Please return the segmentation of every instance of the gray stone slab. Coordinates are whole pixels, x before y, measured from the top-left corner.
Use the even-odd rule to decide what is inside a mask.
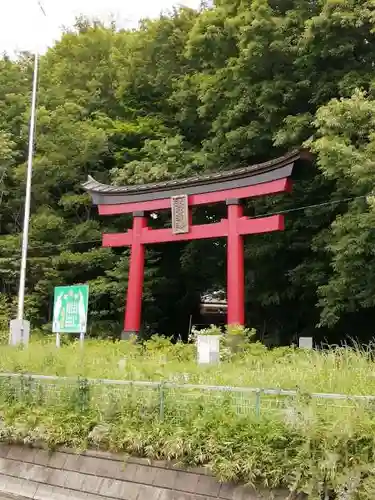
[[[55,497],[53,497],[53,493],[54,487],[49,485],[43,484],[39,484],[37,487],[36,493],[34,495],[34,500],[51,500]]]
[[[121,499],[122,497],[122,492],[124,487],[124,483],[121,481],[114,479],[104,478],[102,484],[101,482],[100,494],[104,496],[117,499]]]
[[[49,458],[48,463],[47,465],[52,468],[61,469],[65,468],[65,464],[69,456],[63,453],[57,452],[53,452],[55,453],[50,454]]]
[[[10,461],[5,458],[0,458],[0,472],[2,472],[6,471],[9,466],[10,462]]]
[[[7,477],[0,481],[1,487],[4,492],[9,493],[16,495],[20,495],[29,498],[33,498],[37,489],[37,484],[20,478]]]
[[[3,472],[10,476],[15,476],[16,478],[19,474],[19,473],[22,468],[22,462],[12,460],[4,459],[3,466]]]
[[[31,471],[34,466],[34,464],[26,463],[28,462],[22,463],[24,462],[18,462],[19,469],[18,470],[17,477],[22,478],[27,480],[32,479],[30,476],[31,475]]]
[[[149,485],[153,485],[157,471],[158,470],[150,466],[138,465],[137,468],[136,473],[133,480],[136,482],[143,484]]]
[[[159,500],[163,492],[161,489],[150,486],[144,485],[140,485],[137,500]]]
[[[200,476],[195,474],[193,474],[186,472],[180,472],[180,470],[177,474],[176,481],[174,487],[176,490],[184,492],[193,493],[197,490],[198,483]]]
[[[87,500],[87,494],[83,492],[76,491],[68,489],[59,488],[55,488],[53,492],[53,496],[50,500]],[[95,500],[103,500],[103,497],[97,496],[94,495]]]
[[[123,487],[121,493],[121,500],[138,500],[140,489],[142,486],[136,483],[127,482],[123,482]]]
[[[90,474],[104,477],[112,479],[117,479],[132,480],[136,472],[137,466],[133,465],[129,465],[119,461],[111,460],[106,460],[102,458],[98,458],[86,456],[84,456],[81,461],[79,471],[86,474]]]
[[[199,476],[198,482],[196,486],[195,493],[197,493],[201,495],[205,495],[214,497],[218,497],[220,489],[220,483],[214,478],[210,476],[206,476],[200,475],[202,476]]]
[[[17,446],[13,446],[9,448],[7,456],[8,459],[17,460],[27,462],[32,462],[34,458],[35,454],[35,449],[26,447]]]
[[[33,464],[29,464],[29,468],[27,470],[27,475],[26,479],[29,479],[39,483],[48,483],[48,480],[51,473],[51,469],[48,468],[40,465]]]
[[[76,495],[72,497],[72,491],[61,487],[54,487],[53,490],[53,495],[50,500],[74,500],[72,499],[78,500],[82,500],[79,498],[79,494],[76,494]]]
[[[52,454],[45,450],[16,446],[0,446],[0,493],[4,482],[12,490],[7,492],[21,495],[24,488],[24,495],[30,498],[30,493],[35,489],[34,500],[102,500],[106,498],[112,500],[211,500],[215,499],[228,500],[266,500],[270,498],[281,500],[288,498],[288,492],[279,490],[275,492],[256,490],[232,484],[221,484],[214,479],[208,470],[200,468],[183,470],[171,462],[159,461],[155,462],[145,459],[124,459],[119,455],[102,452],[90,451],[81,455],[61,450]],[[296,496],[295,499],[301,500],[305,497]],[[29,494],[25,495],[26,488]]]
[[[199,495],[182,492],[174,490],[164,490],[158,500],[212,500],[212,498]]]
[[[85,500],[87,499],[86,494],[85,492],[79,492],[72,490],[69,493],[69,500]],[[95,497],[99,500],[103,500],[103,498],[99,496],[97,496]],[[54,500],[53,498],[52,500]]]
[[[128,463],[122,463],[119,472],[119,477],[117,478],[127,481],[134,481],[138,471],[139,465],[126,462]]]
[[[174,495],[175,497],[176,492],[177,491],[173,490],[162,489],[161,492],[160,496],[158,500],[174,500]]]
[[[0,491],[0,500],[29,500],[31,499],[21,496],[17,495],[16,497],[15,495],[8,493],[4,493]]]
[[[50,485],[55,486],[64,487],[67,478],[68,472],[66,471],[55,469],[51,469],[51,472],[48,481]]]
[[[78,454],[65,454],[65,458],[66,458],[63,468],[67,470],[79,472],[81,472],[82,464],[84,464],[86,459],[86,457]]]
[[[49,451],[37,449],[35,454],[33,458],[33,463],[35,464],[44,466],[48,464],[50,459],[51,454]]]
[[[82,493],[82,500],[103,500],[103,497],[94,494],[86,493]]]
[[[77,472],[69,471],[65,471],[66,477],[65,481],[63,485],[66,489],[67,488],[77,491],[81,491],[85,480],[87,476],[83,474]]]
[[[0,485],[2,485],[5,481],[7,477],[6,475],[1,472],[0,473]],[[1,492],[1,488],[0,490]]]
[[[79,457],[69,456],[65,464],[64,469],[73,471],[77,471],[86,474],[101,476],[111,479],[115,478],[116,479],[132,480],[136,474],[138,466],[133,464],[128,464],[123,462],[111,460],[107,460],[84,456]]]
[[[99,458],[95,458],[96,464],[95,463],[96,470],[95,474],[103,477],[110,478],[118,477],[121,472],[121,462]],[[82,464],[83,465],[88,458],[84,457]]]
[[[0,458],[6,458],[8,454],[10,447],[9,445],[1,444],[0,447]]]
[[[97,458],[93,457],[84,456],[83,458],[80,462],[79,472],[87,474],[90,474],[95,475],[97,472],[97,466],[98,468],[97,462]],[[72,465],[77,465],[77,460],[76,462]],[[70,466],[71,464],[67,464],[65,465]]]
[[[210,497],[203,496],[194,494],[179,492],[175,492],[175,496],[174,496],[173,500],[212,500],[212,498]]]
[[[153,481],[153,485],[158,487],[171,489],[175,488],[176,481],[179,473],[178,471],[163,469],[160,468],[155,470],[154,480]],[[177,488],[180,489],[182,488]]]
[[[100,493],[101,486],[104,479],[104,478],[92,475],[89,475],[85,474],[85,478],[83,483],[82,486],[82,490],[85,492],[92,494],[96,494]]]

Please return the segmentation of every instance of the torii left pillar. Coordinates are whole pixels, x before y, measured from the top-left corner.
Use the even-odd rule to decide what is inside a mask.
[[[143,211],[138,211],[133,213],[133,221],[131,251],[126,305],[124,325],[124,329],[121,337],[124,341],[133,335],[139,334],[141,326],[141,316],[144,278],[145,258],[145,247],[141,240],[143,230],[147,225],[147,219]]]
[[[235,325],[244,326],[245,322],[244,304],[245,296],[244,250],[243,236],[240,231],[239,223],[243,217],[243,208],[239,199],[231,199],[226,201],[228,213],[227,259],[227,325]]]

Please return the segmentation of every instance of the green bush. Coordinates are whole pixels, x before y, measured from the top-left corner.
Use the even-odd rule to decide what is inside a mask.
[[[267,487],[287,486],[292,490],[308,492],[310,500],[318,500],[324,490],[347,491],[346,500],[368,500],[375,498],[375,485],[371,479],[375,449],[375,419],[371,407],[353,405],[350,410],[343,405],[323,408],[304,396],[296,400],[282,411],[250,411],[245,414],[239,410],[234,393],[220,393],[215,399],[198,390],[187,389],[178,393],[175,388],[131,386],[115,387],[92,384],[82,378],[72,385],[59,384],[53,389],[44,382],[36,383],[26,377],[17,380],[5,379],[0,381],[0,408],[1,420],[0,435],[3,442],[33,444],[45,443],[52,449],[63,445],[80,450],[91,447],[153,459],[174,460],[188,466],[206,466],[219,480],[258,484]]]
[[[8,299],[5,294],[0,294],[0,345],[8,344],[9,334],[9,324],[11,313],[11,307]]]

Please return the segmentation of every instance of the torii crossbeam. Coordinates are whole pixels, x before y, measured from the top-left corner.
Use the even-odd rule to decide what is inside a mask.
[[[303,159],[310,159],[309,153],[298,150],[268,162],[238,169],[188,178],[143,185],[113,186],[102,184],[90,177],[83,187],[89,192],[101,215],[111,215],[133,213],[133,228],[123,233],[103,234],[103,247],[130,246],[131,250],[128,287],[124,324],[124,338],[131,334],[138,334],[140,330],[145,258],[145,245],[149,244],[223,237],[227,238],[227,324],[232,325],[244,325],[245,320],[244,305],[244,254],[243,239],[245,235],[284,230],[284,216],[278,215],[253,219],[244,216],[241,200],[249,198],[291,191],[291,176],[294,164]],[[192,206],[225,202],[227,206],[227,218],[215,223],[198,225],[192,224]],[[152,229],[147,226],[147,213],[172,209],[172,228]]]

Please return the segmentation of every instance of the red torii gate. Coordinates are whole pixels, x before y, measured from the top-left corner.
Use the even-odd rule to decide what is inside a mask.
[[[145,258],[145,245],[159,243],[223,237],[227,237],[227,324],[244,325],[245,318],[244,307],[244,254],[243,235],[264,233],[284,229],[284,216],[276,215],[253,219],[244,216],[240,200],[247,198],[291,191],[291,176],[294,164],[298,160],[311,158],[307,152],[298,150],[276,159],[263,163],[228,171],[207,174],[186,179],[179,179],[143,185],[113,186],[102,184],[90,177],[82,187],[91,194],[93,203],[97,205],[100,215],[111,215],[133,213],[133,227],[124,233],[103,234],[103,247],[131,246],[131,252],[124,326],[124,337],[140,332]],[[216,223],[197,225],[192,224],[192,206],[226,202],[227,208],[227,217]],[[147,218],[144,214],[168,209],[172,210],[172,228],[154,229],[147,227]]]

